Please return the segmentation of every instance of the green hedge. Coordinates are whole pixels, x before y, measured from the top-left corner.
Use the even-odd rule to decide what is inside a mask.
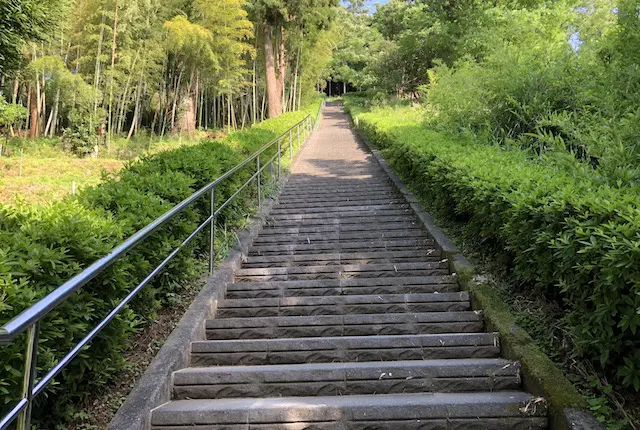
[[[108,252],[116,245],[190,195],[242,161],[247,156],[311,113],[315,116],[320,100],[303,111],[288,113],[245,130],[232,133],[223,140],[207,142],[149,156],[126,166],[117,176],[105,177],[101,185],[86,189],[74,197],[42,207],[28,206],[0,206],[0,323],[4,323]],[[209,250],[205,239],[193,242],[116,318],[37,400],[35,412],[42,428],[51,428],[72,413],[75,403],[106,382],[124,365],[123,354],[131,334],[147,321],[153,320],[158,309],[182,289],[185,281],[196,274],[199,259]],[[209,200],[203,198],[142,243],[125,257],[62,304],[43,321],[39,349],[38,367],[40,376],[92,328],[147,274],[209,216]],[[19,397],[23,367],[24,335],[10,345],[2,346],[0,392],[4,411]],[[255,205],[252,192],[247,192],[220,214],[218,223],[231,228],[239,226]],[[215,190],[217,204],[224,202],[253,171],[243,169]]]
[[[525,152],[504,150],[498,147],[478,144],[428,129],[421,125],[421,113],[410,107],[391,107],[366,111],[351,100],[352,114],[357,117],[361,130],[379,147],[392,165],[427,198],[437,206],[466,221],[464,226],[470,234],[478,235],[495,249],[502,250],[514,261],[515,273],[525,285],[534,286],[549,297],[560,302],[568,311],[567,317],[580,352],[619,377],[623,384],[636,390],[640,390],[640,209],[637,189],[613,189],[601,184],[589,170],[571,170],[531,160]]]

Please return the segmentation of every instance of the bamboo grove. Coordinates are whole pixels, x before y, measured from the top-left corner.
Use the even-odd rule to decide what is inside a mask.
[[[61,136],[79,153],[96,151],[117,135],[130,139],[141,133],[151,133],[159,136],[192,135],[199,129],[240,128],[300,107],[327,78],[335,36],[331,23],[338,5],[338,0],[250,0],[44,0],[3,1],[1,13],[10,18],[0,37],[0,123],[11,135],[24,137]]]

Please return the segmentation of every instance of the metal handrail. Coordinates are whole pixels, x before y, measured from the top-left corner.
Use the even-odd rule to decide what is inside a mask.
[[[196,192],[140,230],[115,248],[108,254],[98,260],[5,324],[0,329],[0,345],[10,343],[23,332],[27,332],[22,398],[0,421],[0,430],[5,430],[17,419],[17,430],[27,430],[31,428],[31,411],[33,398],[42,392],[47,386],[126,305],[188,244],[207,227],[210,226],[210,245],[209,275],[213,274],[215,257],[215,224],[217,215],[243,190],[255,180],[257,184],[258,206],[262,203],[262,172],[277,159],[278,167],[278,179],[280,179],[282,151],[282,141],[288,134],[290,158],[293,156],[293,133],[295,128],[299,147],[314,130],[319,118],[319,114],[315,121],[309,114],[305,118],[265,145],[239,164]],[[77,291],[178,215],[200,198],[210,193],[211,212],[209,217],[202,223],[134,288],[117,306],[52,368],[35,385],[36,373],[36,360],[41,320],[72,294]],[[218,185],[254,161],[256,165],[256,172],[218,208],[215,203],[215,190]],[[262,167],[260,156],[277,144],[277,151]]]

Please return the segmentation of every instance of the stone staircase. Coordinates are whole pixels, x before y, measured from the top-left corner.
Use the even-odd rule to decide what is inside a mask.
[[[307,152],[307,168],[293,174],[233,283],[227,286],[226,299],[219,304],[217,318],[206,322],[206,340],[191,343],[191,367],[173,373],[173,400],[152,411],[152,428],[158,430],[198,429],[202,430],[401,429],[535,429],[547,427],[545,403],[521,390],[520,365],[500,358],[499,334],[484,332],[482,312],[472,311],[468,293],[460,290],[445,261],[404,200],[394,190],[380,168],[354,142],[345,156],[359,157],[351,168],[319,166],[321,159],[344,156],[321,148]]]

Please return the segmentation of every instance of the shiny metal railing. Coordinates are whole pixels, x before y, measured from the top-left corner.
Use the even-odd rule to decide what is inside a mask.
[[[53,380],[121,310],[188,244],[207,227],[210,226],[209,246],[210,250],[209,273],[213,275],[215,258],[215,228],[216,218],[226,206],[248,186],[255,181],[257,188],[258,206],[262,203],[263,172],[267,167],[273,173],[273,163],[277,162],[277,180],[281,177],[281,161],[283,149],[283,140],[288,143],[289,157],[293,158],[294,130],[296,134],[298,150],[315,128],[323,106],[323,102],[314,121],[312,116],[308,115],[301,121],[271,141],[245,160],[162,215],[115,248],[109,253],[63,284],[0,328],[0,344],[10,344],[20,334],[27,332],[24,359],[25,367],[23,381],[22,398],[0,421],[0,430],[5,430],[16,420],[17,430],[30,430],[33,399],[45,389]],[[201,224],[157,266],[94,328],[53,367],[37,383],[36,364],[41,320],[72,294],[77,291],[158,230],[169,222],[199,199],[208,194],[210,198],[210,216]],[[222,204],[216,208],[215,197],[216,187],[234,174],[255,162],[255,173]],[[259,157],[274,146],[277,146],[275,154],[265,161]]]

